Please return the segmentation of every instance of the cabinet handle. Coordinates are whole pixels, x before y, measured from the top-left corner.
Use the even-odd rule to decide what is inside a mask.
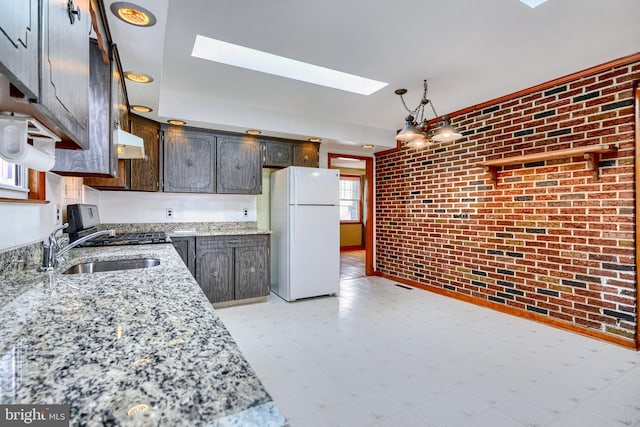
[[[309,160],[309,156],[307,155],[306,154],[303,158],[304,162],[307,162]]]
[[[190,159],[189,158],[186,162],[187,167],[188,166],[192,166],[193,165],[193,161]]]
[[[213,274],[214,277],[217,277],[218,276],[218,272],[216,271],[214,271]]]
[[[79,22],[81,19],[81,10],[79,6],[74,8],[74,5],[73,0],[68,0],[67,7],[68,11],[68,15],[70,20],[71,25],[73,25],[75,21],[76,16]]]

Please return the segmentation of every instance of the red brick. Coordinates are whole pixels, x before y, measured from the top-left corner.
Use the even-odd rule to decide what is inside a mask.
[[[505,301],[505,305],[528,315],[527,305],[549,310],[548,317],[599,330],[617,323],[616,328],[634,331],[636,324],[601,315],[603,307],[634,314],[636,273],[604,268],[603,263],[635,265],[635,246],[620,246],[621,241],[633,242],[635,234],[635,143],[634,106],[602,113],[601,105],[632,97],[632,79],[640,79],[640,62],[569,82],[570,90],[547,98],[541,91],[500,103],[500,110],[487,114],[474,110],[453,119],[456,124],[473,130],[491,124],[492,130],[468,137],[468,142],[448,145],[444,151],[436,153],[437,145],[424,151],[402,150],[376,156],[377,264],[384,273],[422,283],[455,286],[459,294],[485,301],[488,295],[506,291],[495,280],[507,281],[526,295]],[[602,160],[614,159],[615,164],[601,168],[600,180],[595,181],[582,158],[552,160],[539,167],[526,167],[522,164],[498,168],[498,185],[480,191],[477,186],[488,185],[488,176],[477,164],[485,160],[592,145],[599,143],[618,143],[618,152],[603,155]],[[487,289],[472,285],[469,278],[471,269],[485,271],[488,275],[477,279],[488,284]],[[600,90],[599,98],[573,103],[573,96]],[[546,132],[571,127],[571,134],[547,139]],[[537,293],[536,288],[558,289],[562,296],[558,298]],[[533,114],[555,108],[557,115],[534,121]],[[511,134],[524,129],[535,129],[533,134],[515,138]],[[453,219],[453,213],[469,213],[469,219]],[[425,279],[416,278],[413,272],[424,273]],[[571,284],[583,283],[584,287],[563,284],[563,280]],[[425,269],[415,269],[414,263],[425,265]],[[421,166],[426,160],[433,160],[433,165]],[[426,205],[421,202],[427,198],[434,202]],[[461,201],[471,197],[475,202]],[[492,255],[487,251],[503,251]]]

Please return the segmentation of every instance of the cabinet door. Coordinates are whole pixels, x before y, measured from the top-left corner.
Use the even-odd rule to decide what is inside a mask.
[[[287,167],[293,165],[292,150],[292,144],[283,142],[269,141],[265,141],[263,144],[263,166],[268,167]]]
[[[131,189],[139,191],[159,191],[159,165],[160,161],[159,156],[159,125],[155,122],[133,114],[130,116],[131,126],[131,133],[142,138],[144,142],[145,153],[147,157],[147,160],[135,159],[131,160]]]
[[[190,271],[195,278],[195,237],[172,237],[171,239],[174,247]]]
[[[116,143],[113,139],[113,122],[118,119],[119,112],[118,108],[120,104],[126,105],[126,98],[121,102],[119,97],[113,97],[112,92],[116,90],[117,78],[121,73],[118,67],[117,51],[113,50],[110,59],[111,63],[105,63],[102,52],[96,40],[91,40],[90,45],[90,104],[89,108],[90,116],[89,132],[90,136],[89,146],[87,150],[56,150],[56,161],[52,171],[63,175],[86,176],[93,176],[109,178],[118,176]]]
[[[34,99],[38,97],[38,36],[39,32],[38,21],[38,0],[5,0],[1,3],[0,24],[0,72],[6,75],[16,87],[20,89],[27,97]]]
[[[254,139],[225,136],[218,137],[217,154],[217,193],[236,194],[261,194],[261,184],[262,177],[261,172],[261,165],[260,146],[258,141]]]
[[[196,280],[211,303],[229,301],[234,300],[233,252],[233,248],[213,247],[206,248],[198,247],[196,258]]]
[[[294,166],[319,167],[319,145],[315,143],[305,142],[307,143],[297,143],[293,145]]]
[[[169,127],[163,132],[164,164],[164,192],[173,192],[215,193],[215,178],[216,138],[212,133],[187,130],[180,127]]]
[[[43,112],[51,117],[80,148],[89,149],[89,116],[88,99],[89,77],[89,33],[90,25],[89,0],[42,0],[41,38],[42,44],[40,100]]]
[[[268,245],[263,246],[247,247],[239,247],[235,249],[235,299],[241,299],[265,296],[269,294],[270,290]]]

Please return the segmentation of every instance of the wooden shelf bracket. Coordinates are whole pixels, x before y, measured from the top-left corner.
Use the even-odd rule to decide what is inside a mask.
[[[587,162],[587,169],[592,171],[594,180],[599,180],[599,166],[600,154],[615,152],[618,148],[617,144],[598,144],[593,146],[582,147],[524,155],[486,161],[479,164],[490,175],[489,179],[492,185],[497,185],[497,168],[502,166],[563,158],[582,156]]]

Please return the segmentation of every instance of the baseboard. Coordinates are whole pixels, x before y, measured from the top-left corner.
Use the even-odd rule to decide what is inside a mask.
[[[365,248],[365,247],[361,245],[356,245],[358,246],[341,246],[340,249],[341,252],[352,251],[360,250],[364,250]]]

